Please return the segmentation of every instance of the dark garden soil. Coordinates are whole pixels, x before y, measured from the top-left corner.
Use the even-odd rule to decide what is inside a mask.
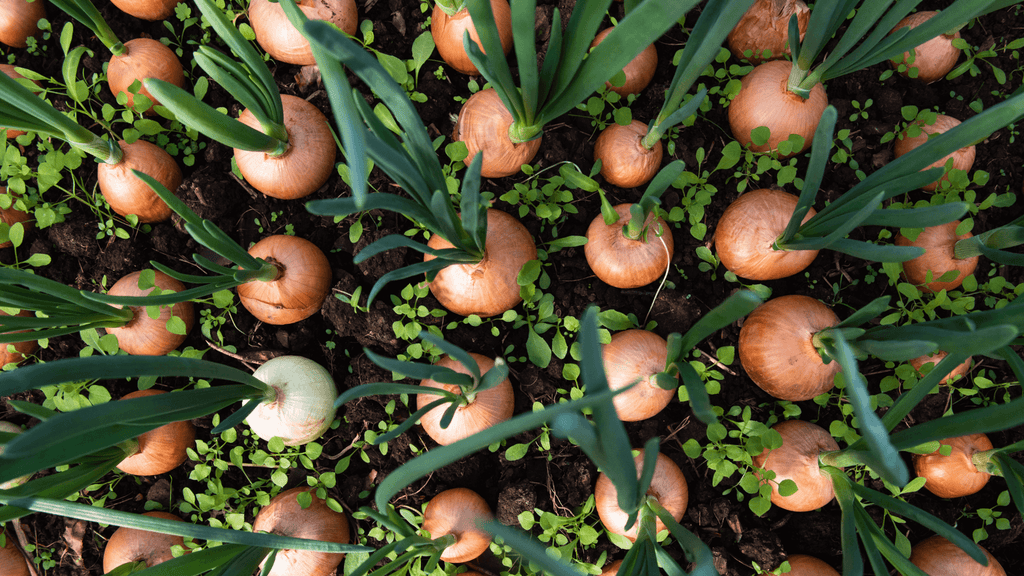
[[[715,487],[703,458],[689,459],[680,446],[690,438],[706,443],[705,428],[684,404],[675,401],[655,419],[626,426],[635,446],[660,435],[664,452],[680,464],[689,484],[690,504],[683,523],[711,547],[722,575],[753,574],[753,562],[765,569],[776,567],[788,553],[807,553],[840,566],[839,507],[833,502],[817,512],[794,514],[775,508],[760,518],[734,496],[735,476]],[[366,292],[382,274],[417,260],[418,254],[396,250],[355,266],[352,256],[374,239],[413,228],[408,218],[388,212],[360,216],[366,231],[355,245],[347,232],[355,217],[338,222],[309,214],[301,202],[278,201],[258,193],[231,174],[231,150],[203,138],[206,143],[177,193],[201,216],[213,221],[243,246],[287,230],[322,247],[332,264],[335,294]],[[339,390],[391,378],[363,355],[363,346],[390,357],[404,353],[408,342],[397,339],[392,324],[402,319],[393,310],[392,300],[405,284],[395,283],[378,297],[367,314],[333,297],[310,319],[283,328],[259,323],[241,307],[224,330],[225,343],[237,350],[233,356],[210,350],[205,358],[239,365],[283,354],[303,355],[321,363],[333,373]],[[645,318],[656,321],[659,335],[682,331],[740,286],[699,270],[695,248],[710,241],[719,215],[736,196],[737,179],[727,170],[715,173],[710,182],[719,190],[706,210],[707,238],[696,241],[685,226],[674,229],[675,251],[668,289],[619,290],[595,279],[577,248],[551,254],[546,267],[558,317],[581,316],[590,303]],[[877,140],[901,121],[901,107],[932,108],[962,120],[976,113],[967,104],[979,99],[987,109],[1021,86],[1021,65],[1005,52],[992,62],[1011,74],[1007,85],[998,85],[984,62],[980,73],[926,86],[897,76],[878,81],[884,65],[832,81],[826,89],[839,114],[838,129],[851,128],[854,159],[868,174],[892,159],[892,145]],[[548,453],[533,447],[524,459],[508,463],[501,450],[476,454],[416,482],[395,498],[394,505],[417,507],[440,491],[461,485],[482,493],[504,523],[515,524],[520,512],[537,508],[567,516],[591,495],[598,471],[574,446],[556,441]],[[19,257],[38,252],[54,257],[39,273],[77,288],[94,289],[104,277],[108,284],[154,260],[188,273],[198,269],[189,257],[200,249],[176,220],[133,233],[131,239],[95,239],[99,221],[76,204],[64,223],[30,232]],[[891,290],[879,268],[827,250],[820,254],[804,275],[766,283],[774,295],[807,294],[832,305],[840,316]],[[21,521],[29,542],[53,550],[59,565],[46,573],[60,576],[101,573],[101,550],[113,530],[37,513]],[[415,430],[390,443],[386,457],[373,447],[365,450],[369,463],[356,455],[331,494],[352,511],[370,503],[373,485],[414,455],[411,448],[433,445],[423,432]],[[427,15],[410,0],[360,0],[360,18],[373,21],[374,48],[406,59]],[[992,176],[978,194],[1018,192],[1024,181],[1024,148],[1019,135],[1005,128],[978,145],[974,168]],[[430,98],[417,106],[432,137],[450,136],[459,105],[453,98],[470,96],[466,78],[453,71],[440,80],[432,73],[439,65],[436,54],[420,73],[418,90]],[[588,115],[578,111],[547,127],[537,161],[542,168],[568,160],[589,171],[596,132]],[[141,512],[148,499],[175,510],[186,487],[200,494],[206,485],[188,478],[196,463],[189,462],[168,477],[124,478],[116,486],[117,498],[106,505]],[[386,397],[354,401],[340,410],[341,425],[325,435],[317,470],[330,472],[355,439],[393,417],[385,413]],[[525,361],[512,362],[517,414],[566,397],[562,362],[556,358],[543,370]],[[501,321],[443,331],[446,337],[467,349],[487,355],[525,356],[526,332]],[[973,512],[992,507],[1005,484],[996,477],[980,494],[948,502],[923,491],[906,498],[967,533],[983,525]],[[695,171],[697,149],[707,150],[711,168],[730,138],[724,109],[717,103],[676,141],[675,155]],[[770,397],[752,384],[737,362],[716,368],[723,373],[721,392],[711,398],[716,406],[749,408],[756,422],[780,415]],[[652,85],[633,103],[633,117],[646,121],[656,114],[672,76],[671,57],[685,44],[686,34],[677,27],[656,43],[660,64]],[[1024,36],[1024,13],[1011,9],[989,16],[961,33],[973,47],[1004,42]],[[331,116],[323,87],[306,81],[311,70],[269,62],[282,91],[306,98]],[[1024,524],[1007,506],[1008,530],[989,528],[990,536],[983,544],[1007,567],[1016,565]],[[167,36],[162,24],[137,21],[104,2],[101,10],[123,41],[138,35]],[[600,209],[598,195],[579,192],[573,204],[577,211],[557,231],[558,236],[581,235]],[[848,190],[857,179],[847,164],[830,164],[821,187],[818,208]],[[59,79],[62,60],[55,34],[42,58],[15,51],[16,64]],[[975,230],[986,230],[1019,217],[1023,203],[984,211],[975,217]],[[77,355],[83,344],[77,336],[54,339],[38,354],[44,362]],[[102,71],[105,48],[77,25],[72,46],[84,44],[96,53],[83,64],[89,73]],[[717,348],[737,345],[738,324],[721,330],[700,347],[709,366]],[[575,0],[540,0],[537,26],[545,42],[554,6],[568,15]],[[951,399],[945,390],[927,400],[909,418],[914,422],[938,417]],[[802,401],[803,418],[826,424],[839,415],[839,409]],[[995,382],[1013,382],[1013,375],[998,361],[977,358],[974,373],[986,368]],[[603,552],[616,559],[624,554],[604,539],[597,546],[579,550],[583,561],[596,563]],[[540,244],[552,240],[554,234],[532,213],[522,220]],[[309,199],[332,198],[349,194],[340,177],[335,176]],[[214,85],[205,101],[238,115],[238,105]],[[604,186],[612,205],[637,199],[642,191]],[[484,181],[496,198],[527,176]],[[889,371],[881,363],[866,361],[861,367],[873,386]],[[873,100],[868,121],[849,122],[854,104]],[[1024,429],[990,435],[996,447],[1022,439]],[[244,487],[247,478],[233,466],[223,477],[225,486]],[[105,382],[115,398],[135,389],[135,382]],[[929,534],[911,523],[899,527],[915,543]],[[5,404],[0,417],[23,425],[32,423]],[[195,328],[185,344],[202,350],[211,346]],[[994,269],[1014,285],[1024,280],[1019,269]],[[442,327],[462,319],[450,314],[421,320]],[[671,188],[662,199],[667,209],[680,204],[680,192]],[[379,190],[394,186],[376,169],[370,183]],[[200,439],[209,440],[210,417],[196,421]],[[88,161],[79,176],[91,190],[96,182]],[[478,567],[496,574],[502,567],[485,556]],[[59,30],[66,20],[50,6],[52,28]],[[417,302],[429,309],[442,308],[430,295]],[[289,486],[305,481],[301,467],[289,477]],[[0,263],[14,262],[14,252],[0,249]],[[943,8],[948,2],[924,1],[922,9]],[[877,238],[878,230],[857,231],[868,239]],[[261,478],[260,468],[246,469],[249,478]],[[513,213],[517,208],[499,201],[496,207]],[[195,26],[185,38],[197,42]],[[56,189],[46,199],[60,201]],[[527,443],[532,433],[513,440]],[[991,269],[983,261],[979,276]],[[400,406],[394,418],[406,417]]]

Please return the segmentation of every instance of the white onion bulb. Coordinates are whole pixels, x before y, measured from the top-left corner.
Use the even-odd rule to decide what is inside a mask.
[[[276,436],[289,446],[305,444],[318,438],[329,428],[335,416],[336,411],[333,405],[337,395],[333,379],[327,370],[312,360],[296,356],[281,356],[268,361],[253,373],[255,377],[269,385],[273,391],[273,397],[262,400],[260,404],[245,420],[257,436],[267,441]]]

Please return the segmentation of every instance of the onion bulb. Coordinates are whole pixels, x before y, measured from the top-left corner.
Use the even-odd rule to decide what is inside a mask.
[[[511,381],[507,378],[496,386],[476,393],[468,404],[457,408],[447,428],[441,428],[441,420],[449,405],[445,404],[435,407],[420,418],[420,423],[429,436],[440,445],[447,445],[470,436],[512,417],[514,409],[514,399]],[[447,356],[442,356],[435,365],[448,368],[462,374],[470,374],[469,370],[459,362]],[[461,395],[461,389],[458,385],[441,383],[430,379],[423,379],[419,385],[434,388],[439,388]],[[494,367],[495,361],[477,353],[470,353],[482,375]],[[416,396],[418,410],[442,397],[436,394],[424,393]]]
[[[960,54],[960,50],[952,45],[953,40],[961,38],[958,30],[952,34],[940,34],[913,49],[914,53],[913,62],[911,62],[911,52],[905,52],[902,57],[889,61],[904,77],[912,78],[912,72],[916,69],[916,79],[929,84],[939,80],[952,70],[956,63]],[[913,29],[939,13],[934,11],[922,11],[911,14],[904,18],[894,27],[893,32],[905,27]],[[904,69],[899,70],[902,64]]]
[[[663,154],[661,140],[656,141],[653,147],[649,149],[642,145],[642,139],[647,135],[648,129],[647,124],[633,119],[630,124],[625,126],[613,123],[603,130],[595,142],[594,160],[602,162],[600,173],[608,183],[624,188],[632,188],[643,185],[652,180],[660,167]]]
[[[439,271],[429,286],[432,294],[446,309],[463,316],[476,315],[486,317],[501,314],[515,306],[521,301],[517,277],[523,265],[537,258],[536,246],[525,226],[512,216],[500,210],[487,209],[487,234],[483,259],[477,263],[451,265]],[[439,235],[433,235],[427,244],[432,249],[452,249],[453,245]],[[433,256],[425,253],[424,261],[433,260]]]
[[[985,486],[991,475],[978,469],[972,459],[975,453],[994,449],[993,445],[987,436],[981,432],[962,436],[939,440],[942,445],[951,447],[951,455],[945,456],[938,450],[930,454],[913,454],[913,461],[915,474],[926,479],[925,488],[937,496],[944,498],[957,498],[977,493]]]
[[[30,574],[25,558],[15,543],[13,535],[9,534],[4,530],[0,528],[0,535],[4,540],[4,545],[0,550],[0,573],[4,576],[29,576]]]
[[[4,63],[0,63],[0,72],[4,73],[9,77],[13,79],[20,79],[25,77],[15,70],[16,66]],[[25,134],[24,131],[7,128],[6,138],[9,139]],[[0,186],[0,190],[5,190],[5,187]],[[36,3],[41,3],[42,0],[36,0]],[[3,4],[3,0],[0,0],[0,6]],[[4,10],[0,8],[0,14]],[[38,85],[38,81],[32,81]],[[1,125],[0,129],[4,129]],[[4,247],[1,244],[0,247]],[[4,220],[6,223],[6,218]]]
[[[653,44],[649,45],[628,63],[622,70],[626,79],[622,86],[615,86],[609,81],[604,84],[607,88],[623,97],[633,94],[638,94],[649,85],[654,76],[658,61],[657,52]],[[603,41],[614,28],[614,27],[599,31],[589,48],[594,48]]]
[[[630,217],[630,204],[621,204],[613,207],[620,220],[609,227],[600,214],[593,219],[586,233],[587,241],[584,247],[587,261],[597,277],[606,283],[617,288],[628,289],[647,285],[659,279],[665,274],[674,253],[674,241],[667,223],[652,211],[645,222],[646,233],[639,240],[625,236],[624,228]]]
[[[162,356],[175,349],[183,343],[194,322],[193,303],[187,301],[168,306],[160,306],[156,319],[150,316],[146,306],[129,307],[133,313],[131,320],[124,326],[107,328],[108,333],[116,335],[120,349],[132,355],[141,355]],[[109,295],[135,297],[149,295],[158,288],[161,292],[181,292],[186,289],[181,282],[161,272],[155,271],[154,286],[143,290],[139,288],[140,272],[131,273],[118,280],[108,291]],[[168,331],[166,325],[173,315],[185,322],[184,334],[176,334]]]
[[[173,559],[171,548],[175,545],[184,546],[184,538],[180,536],[123,527],[119,527],[109,539],[103,553],[103,567],[104,573],[108,573],[120,566],[127,563],[144,562],[146,569]],[[181,518],[171,513],[160,511],[143,512],[143,516],[175,521],[183,521]]]
[[[273,235],[263,239],[251,247],[248,252],[253,257],[263,259],[277,267],[279,272],[275,279],[268,281],[254,280],[238,286],[237,291],[242,305],[259,320],[274,325],[283,325],[298,322],[307,318],[319,310],[330,291],[332,273],[330,265],[325,255],[315,244],[304,239],[288,235]]]
[[[25,476],[13,479],[6,482],[0,483],[0,490],[8,490],[24,483],[30,479],[31,475],[27,475]],[[0,420],[0,432],[19,434],[23,431],[19,426],[9,422]],[[0,454],[4,453],[5,444],[0,444]],[[0,570],[0,574],[7,574],[1,570]]]
[[[802,0],[755,0],[726,38],[730,50],[737,59],[746,60],[754,64],[759,64],[769,60],[781,59],[790,54],[789,44],[789,22],[793,14],[796,14],[800,39],[804,38],[810,18],[810,10]],[[744,55],[748,51],[752,52],[750,56]]]
[[[911,137],[905,129],[896,140],[894,150],[895,157],[898,158],[924,144],[931,134],[941,134],[959,125],[960,121],[949,116],[938,114],[933,124],[927,124],[923,122],[917,122],[921,132],[916,136]],[[949,158],[953,159],[952,168],[968,172],[973,166],[976,154],[975,146],[972,144],[953,152],[927,166],[923,170],[944,167]],[[944,173],[940,178],[921,188],[927,191],[934,191],[942,180],[948,180],[948,176]]]
[[[1006,572],[990,552],[982,548],[988,560],[988,566],[982,566],[957,546],[945,538],[939,535],[934,535],[912,547],[910,562],[922,570],[930,576],[1006,576]]]
[[[500,97],[494,89],[488,88],[472,95],[462,106],[454,129],[453,140],[465,142],[469,153],[464,161],[468,167],[478,151],[483,153],[481,176],[488,178],[504,177],[519,173],[523,164],[528,164],[535,156],[541,144],[542,136],[524,143],[514,143],[510,140],[508,131],[513,121],[511,113],[507,111]]]
[[[262,400],[246,421],[258,437],[268,441],[274,437],[280,437],[286,446],[302,445],[317,439],[329,428],[334,419],[336,411],[333,404],[337,394],[334,382],[329,372],[314,361],[299,356],[280,356],[265,362],[252,374],[271,388],[270,398]]]
[[[249,5],[248,15],[258,43],[274,59],[291,64],[302,65],[316,65],[309,42],[290,22],[279,3],[266,0],[252,0]],[[327,21],[349,35],[355,35],[358,28],[358,15],[355,0],[300,0],[295,3],[308,19]]]
[[[334,171],[334,164],[337,148],[325,115],[314,105],[301,98],[283,93],[281,99],[284,112],[284,123],[288,138],[288,147],[283,155],[271,156],[264,152],[234,149],[234,157],[239,170],[245,180],[255,188],[268,196],[284,200],[300,199],[311,194],[323,186]],[[248,110],[244,110],[237,119],[244,124],[257,130],[261,130],[258,119]]]
[[[468,75],[478,75],[479,71],[469,58],[464,48],[463,40],[465,32],[469,32],[471,41],[484,51],[468,10],[466,6],[452,15],[447,14],[440,3],[435,3],[431,18],[431,34],[439,54],[446,63],[461,73]],[[513,42],[510,6],[508,0],[490,0],[491,7],[503,52],[507,55],[511,49]]]
[[[150,476],[166,473],[180,466],[187,458],[186,450],[194,445],[195,437],[195,429],[190,421],[179,421],[169,423],[144,433],[134,439],[138,444],[137,450],[119,463],[117,467],[123,472],[138,476]],[[153,396],[166,393],[158,390],[148,389],[130,393],[121,398],[124,400]]]
[[[171,17],[179,0],[110,0],[114,5],[122,11],[137,18],[152,21],[165,20]]]
[[[350,542],[349,522],[347,516],[330,508],[325,500],[318,498],[313,487],[297,487],[282,492],[273,498],[268,505],[261,509],[253,523],[253,532],[265,532],[277,535],[346,544]],[[277,553],[272,570],[268,572],[261,572],[261,576],[328,576],[333,574],[346,554],[340,553],[330,553],[305,550],[283,549]],[[302,492],[309,492],[312,500],[308,508],[303,508],[297,499]]]
[[[658,335],[643,329],[631,329],[613,334],[610,343],[602,345],[602,357],[609,388],[617,391],[637,381],[635,386],[613,398],[613,402],[619,418],[623,421],[631,422],[645,420],[654,416],[666,407],[675,394],[675,389],[663,389],[656,384],[654,376],[665,371],[668,354],[668,345],[665,339]]]
[[[813,556],[797,554],[787,556],[790,567],[790,571],[786,574],[789,576],[840,576],[838,572],[828,564],[821,560]]]
[[[760,281],[784,278],[797,274],[807,268],[818,254],[818,250],[775,250],[772,245],[785,231],[797,205],[799,197],[780,190],[768,189],[759,189],[744,193],[726,208],[717,225],[714,234],[714,240],[721,263],[726,269],[743,278]],[[811,207],[802,222],[806,222],[817,213]]]
[[[130,144],[123,140],[118,143],[124,153],[121,162],[114,164],[99,163],[97,168],[98,182],[101,192],[114,211],[123,216],[135,213],[141,223],[154,223],[169,220],[173,211],[145,182],[133,174],[133,170],[138,170],[152,177],[173,193],[182,183],[183,175],[174,158],[162,148],[145,140],[137,140]]]
[[[424,511],[422,528],[429,533],[431,538],[436,539],[450,534],[455,537],[455,543],[445,549],[439,557],[446,562],[459,563],[468,562],[480,556],[489,546],[492,539],[491,535],[476,526],[477,519],[491,519],[492,515],[490,508],[484,499],[474,491],[464,488],[453,488],[440,493],[428,502]]]
[[[605,566],[602,570],[600,576],[616,576],[617,573],[622,564],[622,560],[618,560]]]
[[[4,344],[0,343],[0,368],[8,364],[20,364],[25,358],[25,356],[35,352],[38,348],[38,340],[28,340],[26,341]],[[23,317],[31,317],[35,315],[29,310],[22,310],[16,315]],[[0,309],[0,317],[10,315]]]
[[[688,487],[684,476],[677,464],[666,455],[659,453],[657,458],[651,483],[646,495],[652,498],[676,520],[680,521],[688,506]],[[639,530],[639,521],[626,530],[625,524],[629,515],[618,506],[618,495],[615,486],[605,473],[601,473],[595,487],[595,505],[602,523],[606,530],[635,541]],[[644,451],[640,450],[634,461],[639,476],[643,463]],[[656,533],[666,529],[662,520],[656,519]]]
[[[24,48],[28,46],[27,39],[35,36],[41,31],[38,27],[38,21],[46,17],[44,0],[0,0],[0,43],[16,48]]]
[[[779,143],[789,138],[790,134],[797,134],[803,138],[803,146],[782,157],[788,157],[804,151],[812,144],[813,137],[828,102],[825,90],[820,82],[811,89],[809,98],[805,99],[787,89],[792,63],[788,61],[770,61],[759,65],[742,79],[740,90],[728,107],[728,117],[731,130],[737,141],[755,152],[766,152],[777,149]],[[751,132],[762,125],[770,128],[770,137],[766,143],[758,145],[752,143]]]
[[[954,221],[945,224],[924,228],[915,240],[911,241],[900,233],[896,237],[895,244],[899,246],[914,246],[924,248],[926,252],[918,257],[903,263],[903,275],[908,282],[917,286],[924,292],[936,293],[942,290],[952,290],[961,286],[963,281],[968,275],[973,274],[978,264],[979,255],[963,259],[956,259],[954,252],[956,241],[972,237],[970,232],[960,235],[955,232],[961,221]],[[938,280],[951,271],[957,272],[953,280]],[[927,280],[930,271],[932,280]]]
[[[816,299],[801,295],[786,295],[769,300],[757,308],[746,318],[740,331],[738,347],[741,364],[752,381],[775,398],[792,401],[809,400],[832,389],[835,375],[841,370],[837,362],[823,363],[814,343],[815,333],[839,324],[839,319],[831,309]]]
[[[134,94],[129,91],[129,86],[136,80],[141,81],[148,78],[160,79],[181,88],[185,80],[181,63],[173,51],[161,42],[150,38],[136,38],[124,43],[125,52],[113,55],[108,64],[107,70],[108,86],[115,97],[122,92],[126,95],[128,108],[134,107]],[[138,93],[147,97],[155,106],[160,103],[141,85]],[[145,111],[153,111],[151,107]]]
[[[925,365],[930,364],[934,367],[948,354],[943,351],[938,351],[933,354],[922,356],[912,359],[909,362],[920,375]],[[944,379],[942,383],[947,385],[966,375],[970,369],[972,364],[972,358],[968,357],[964,362],[953,368]]]
[[[776,473],[770,481],[755,470],[762,483],[769,483],[772,491],[771,502],[783,509],[796,512],[812,511],[829,503],[835,497],[831,477],[819,468],[819,453],[839,450],[839,447],[828,431],[814,424],[798,420],[777,422],[772,428],[782,436],[782,446],[774,450],[764,449],[761,454],[754,456],[752,460],[755,467]],[[799,489],[789,496],[783,496],[778,492],[779,484],[786,480],[792,480]]]

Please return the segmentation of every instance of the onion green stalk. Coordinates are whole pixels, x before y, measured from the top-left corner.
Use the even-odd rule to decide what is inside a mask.
[[[55,5],[61,10],[85,26],[96,35],[97,39],[114,55],[121,55],[126,52],[126,48],[108,24],[91,0],[50,0]]]

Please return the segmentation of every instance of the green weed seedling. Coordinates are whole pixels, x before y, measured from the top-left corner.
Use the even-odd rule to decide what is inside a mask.
[[[723,161],[727,158],[736,168],[731,179],[737,181],[736,189],[740,194],[748,188],[763,188],[769,185],[758,185],[764,176],[771,173],[775,174],[774,185],[781,188],[788,184],[792,184],[799,189],[803,189],[803,179],[799,178],[796,158],[789,158],[785,164],[779,159],[803,148],[803,137],[792,133],[789,138],[780,142],[776,150],[760,153],[744,148],[739,151],[738,158],[741,162],[732,161],[738,154],[733,150],[728,151],[729,156],[725,156],[725,152],[723,148]],[[766,144],[770,137],[770,129],[762,125],[751,132],[751,140],[754,145],[761,146]],[[734,143],[739,149],[739,142]]]
[[[569,516],[560,516],[551,512],[537,509],[520,513],[518,519],[520,526],[525,530],[540,529],[537,539],[555,553],[558,557],[575,563],[579,561],[580,550],[592,549],[598,540],[600,533],[599,527],[595,528],[598,523],[594,523],[595,500],[592,494],[586,502]]]
[[[669,209],[665,220],[677,227],[681,227],[683,222],[688,223],[690,235],[697,240],[705,240],[707,226],[705,222],[705,208],[710,205],[714,196],[718,191],[717,187],[708,182],[715,171],[732,169],[739,161],[743,154],[739,143],[734,141],[726,145],[723,149],[721,158],[714,169],[707,169],[704,165],[706,158],[705,148],[698,148],[695,154],[697,164],[694,169],[685,171],[672,183],[672,187],[680,191],[680,204]]]
[[[611,90],[606,86],[601,86],[597,91],[596,95],[589,97],[586,101],[576,105],[576,109],[586,113],[590,118],[590,125],[597,131],[603,130],[613,123],[624,126],[629,125],[632,120],[632,112],[629,107],[636,98],[634,94],[628,95],[625,99],[617,93]],[[621,86],[625,81],[625,74],[620,70],[610,81],[615,85]]]
[[[731,53],[727,48],[721,47],[713,63],[708,66],[702,75],[714,78],[714,85],[709,90],[709,96],[717,96],[719,107],[726,107],[733,98],[739,93],[741,85],[741,78],[751,72],[754,66],[748,64],[728,63]],[[681,49],[674,55],[673,66],[677,66],[682,53]],[[710,99],[705,103],[701,107],[702,112],[708,112],[712,104]]]
[[[532,212],[541,222],[541,234],[549,227],[556,236],[560,225],[565,222],[570,214],[577,214],[578,210],[574,205],[577,199],[572,191],[580,189],[580,181],[585,186],[584,190],[590,192],[590,182],[596,191],[596,183],[591,178],[597,171],[593,171],[589,176],[584,176],[579,167],[567,160],[540,170],[535,166],[524,165],[523,173],[529,176],[524,182],[514,184],[510,190],[498,198],[515,208],[520,219],[524,218]],[[559,174],[542,179],[540,174],[559,166]]]

